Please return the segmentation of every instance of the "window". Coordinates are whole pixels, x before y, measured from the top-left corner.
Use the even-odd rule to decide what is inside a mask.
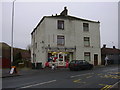
[[[90,52],[85,52],[84,55],[84,60],[89,61],[90,61]]]
[[[64,46],[65,44],[65,40],[64,36],[60,35],[58,35],[57,38],[57,45]]]
[[[57,27],[58,25],[58,29],[60,29],[64,30],[64,21],[62,20],[58,20]]]
[[[83,23],[83,31],[89,31],[89,24],[87,23]]]
[[[90,45],[90,38],[88,37],[84,37],[84,45],[85,47],[89,47]]]

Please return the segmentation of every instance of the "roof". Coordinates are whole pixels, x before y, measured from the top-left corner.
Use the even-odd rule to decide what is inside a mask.
[[[0,49],[4,48],[5,49],[9,48],[11,47],[7,44],[3,42],[0,42]]]
[[[101,50],[101,54],[120,54],[120,50],[115,48],[102,48]]]
[[[58,19],[62,19],[75,20],[85,21],[90,22],[97,23],[101,23],[98,21],[89,20],[85,19],[76,17],[68,15],[58,15],[54,16],[44,16],[40,21],[36,27],[34,29],[31,34],[34,32],[44,19],[45,18],[51,18]]]

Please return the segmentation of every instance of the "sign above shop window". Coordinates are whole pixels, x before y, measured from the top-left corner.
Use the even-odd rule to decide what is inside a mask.
[[[58,52],[62,51],[63,52],[67,51],[68,52],[72,52],[77,49],[74,47],[48,47],[45,49],[48,49],[48,51]]]

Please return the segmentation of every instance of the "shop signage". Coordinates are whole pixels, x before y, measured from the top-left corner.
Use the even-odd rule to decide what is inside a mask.
[[[56,47],[50,47],[45,49],[49,49],[47,50],[52,52],[52,51],[56,52],[60,51],[64,52],[68,51],[66,52],[74,52],[75,48],[70,48],[62,47],[64,48]]]

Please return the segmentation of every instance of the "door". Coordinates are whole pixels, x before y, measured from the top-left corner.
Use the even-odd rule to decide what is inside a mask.
[[[62,53],[58,53],[58,66],[65,66],[65,55]]]
[[[95,66],[98,65],[98,54],[94,54],[94,64]]]

